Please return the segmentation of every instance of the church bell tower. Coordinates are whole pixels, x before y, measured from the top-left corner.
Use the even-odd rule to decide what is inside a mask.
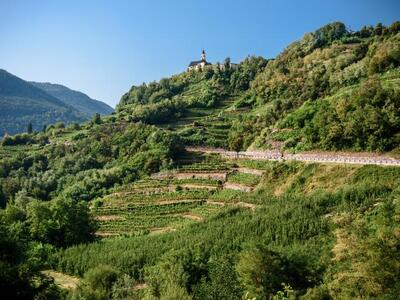
[[[207,62],[206,61],[206,54],[204,49],[203,48],[201,55],[201,61]]]

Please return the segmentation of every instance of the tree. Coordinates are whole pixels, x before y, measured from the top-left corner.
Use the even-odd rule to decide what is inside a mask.
[[[232,132],[234,133],[230,133],[228,139],[229,148],[238,153],[237,154],[238,156],[239,151],[242,150],[243,146],[243,137],[240,132]]]
[[[247,292],[250,298],[255,297],[258,299],[267,299],[280,290],[282,283],[287,281],[283,272],[283,262],[279,254],[269,250],[263,250],[256,248],[255,249],[242,251],[239,256],[239,260],[236,267],[237,272],[245,293]]]
[[[375,28],[374,30],[374,34],[377,35],[382,35],[384,28],[385,28],[382,23],[378,23]]]
[[[335,40],[337,40],[341,38],[348,33],[344,24],[340,22],[334,22],[320,28],[320,29],[316,30],[314,34],[316,47],[322,47],[333,42]]]
[[[225,57],[224,64],[224,68],[225,70],[229,70],[231,65],[231,61],[229,57],[227,57],[226,59]]]
[[[27,129],[27,133],[30,134],[34,131],[33,130],[32,123],[29,123]]]
[[[102,122],[101,117],[99,113],[95,113],[92,121],[93,124],[101,124]]]
[[[100,265],[96,267],[91,269],[86,272],[75,293],[76,294],[83,298],[86,299],[103,300],[110,299],[112,291],[113,286],[117,281],[119,276],[119,272],[113,268],[109,266],[105,265]]]
[[[30,233],[33,239],[52,244],[59,247],[64,247],[90,241],[94,239],[94,233],[96,229],[96,224],[90,214],[87,203],[80,201],[76,201],[59,199],[52,202],[41,202],[37,200],[30,202],[27,206],[27,220],[29,224]]]
[[[209,268],[208,277],[210,278],[203,277],[200,283],[195,287],[194,292],[194,299],[204,300],[221,299],[238,300],[242,299],[242,293],[235,269],[234,270],[234,265],[230,259],[223,257],[225,258],[219,258],[215,261],[211,261],[209,264]]]
[[[6,210],[0,210],[0,288],[2,293],[6,298],[13,299],[59,299],[59,291],[53,282],[40,273],[40,270],[43,266],[42,254],[49,250],[42,246],[31,242],[27,242],[27,237],[25,235],[25,229],[20,221],[23,217],[20,210],[14,206],[8,206]],[[19,220],[16,224],[12,221]]]

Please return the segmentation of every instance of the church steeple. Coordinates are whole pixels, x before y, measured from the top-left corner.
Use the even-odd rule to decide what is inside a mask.
[[[207,62],[206,61],[206,54],[204,48],[202,51],[201,57],[201,61]]]

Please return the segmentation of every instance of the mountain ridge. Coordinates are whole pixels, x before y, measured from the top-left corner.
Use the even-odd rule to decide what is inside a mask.
[[[21,133],[26,131],[29,124],[32,124],[33,130],[42,130],[43,126],[60,122],[67,123],[77,122],[79,123],[92,118],[95,113],[99,113],[103,115],[111,113],[113,109],[104,103],[100,101],[92,99],[84,93],[70,89],[62,85],[57,84],[29,82],[3,69],[0,69],[0,135]]]
[[[35,86],[43,90],[49,94],[74,107],[80,111],[86,114],[88,118],[92,117],[94,113],[98,113],[102,115],[106,115],[112,113],[114,110],[110,106],[103,102],[92,98],[80,91],[74,90],[68,87],[61,84],[56,83],[44,82],[39,82],[31,81],[30,83]]]

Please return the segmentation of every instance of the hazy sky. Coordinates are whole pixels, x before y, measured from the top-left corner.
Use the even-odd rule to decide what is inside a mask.
[[[19,0],[0,0],[0,67],[26,80],[43,81],[62,84],[115,106],[124,92],[128,91],[131,85],[160,79],[185,70],[189,61],[199,59],[202,48],[206,50],[208,60],[212,62],[220,61],[229,56],[233,62],[238,62],[250,54],[260,55],[268,58],[275,56],[291,42],[329,22],[341,21],[356,31],[363,25],[381,23],[388,24],[400,19],[400,0],[292,0],[245,0],[204,1],[186,0],[143,1],[127,0],[67,0],[63,1]]]

